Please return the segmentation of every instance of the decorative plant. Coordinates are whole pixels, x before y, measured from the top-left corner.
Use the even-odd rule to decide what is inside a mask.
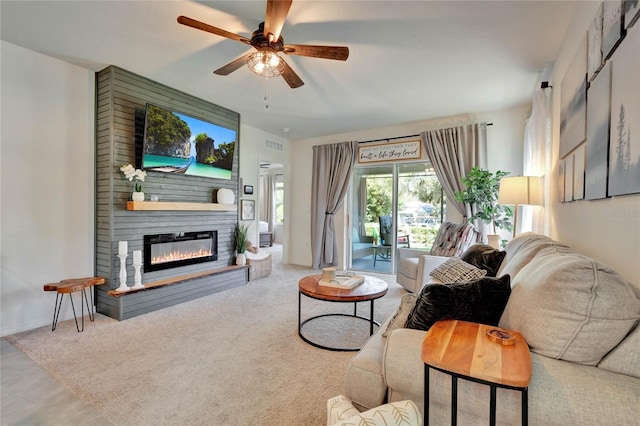
[[[458,201],[472,205],[472,216],[468,219],[472,224],[477,218],[491,224],[493,228],[493,233],[496,234],[496,228],[512,231],[512,225],[510,220],[513,215],[513,210],[509,207],[498,204],[499,185],[501,178],[509,174],[509,172],[499,170],[495,173],[477,167],[473,167],[467,176],[461,179],[465,186],[465,190],[456,192],[453,197]]]
[[[120,167],[120,169],[124,174],[129,181],[133,181],[135,178],[135,192],[142,192],[142,186],[140,182],[145,181],[146,172],[139,169],[135,169],[131,164],[127,164]]]
[[[245,253],[247,236],[249,226],[243,224],[237,223],[235,230],[235,248],[238,254]]]

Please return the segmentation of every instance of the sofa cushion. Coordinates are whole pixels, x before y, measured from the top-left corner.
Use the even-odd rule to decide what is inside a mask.
[[[472,280],[480,278],[486,275],[486,271],[479,269],[472,265],[458,258],[451,258],[430,272],[430,276],[444,283],[456,283],[472,281]]]
[[[484,277],[470,282],[462,283],[432,284],[424,286],[419,295],[415,305],[408,317],[405,327],[420,330],[429,330],[432,325],[439,320],[452,319],[469,321],[492,325],[497,325],[508,299],[510,291],[510,278],[507,274],[499,278]]]
[[[401,302],[399,308],[393,316],[388,322],[386,327],[382,335],[383,337],[387,337],[389,333],[398,328],[403,328],[409,315],[409,314],[415,305],[417,298],[416,294],[412,293],[405,293],[401,298]]]
[[[594,366],[615,346],[622,340],[640,316],[640,302],[629,284],[616,273],[591,259],[573,252],[565,246],[550,246],[539,251],[520,271],[513,279],[511,296],[500,321],[500,326],[517,330],[524,336],[533,351],[548,357]]]
[[[382,337],[382,333],[376,332],[367,342],[357,354],[349,361],[344,383],[346,395],[360,411],[365,410],[381,405],[385,402],[387,391],[387,387],[384,380],[383,369],[383,359],[385,347],[387,339]],[[389,320],[381,325],[380,329],[387,327]]]
[[[621,343],[602,359],[602,361],[598,364],[598,368],[635,377],[640,379],[640,361],[639,357],[640,349],[640,324],[636,325],[626,338]]]
[[[486,244],[474,244],[461,255],[460,259],[482,270],[486,270],[486,276],[491,277],[497,276],[500,267],[506,255],[505,251],[498,250]]]
[[[526,233],[520,235],[509,242],[505,248],[506,254],[505,264],[501,272],[503,274],[507,274],[511,276],[513,285],[513,279],[525,265],[529,263],[538,252],[544,248],[558,246],[567,248],[569,247],[553,240],[547,236],[530,233]]]
[[[472,244],[477,241],[478,234],[473,225],[468,223],[464,224],[457,224],[449,222],[445,222],[440,227],[438,233],[431,249],[430,254],[434,256],[445,256],[450,257],[459,256]]]

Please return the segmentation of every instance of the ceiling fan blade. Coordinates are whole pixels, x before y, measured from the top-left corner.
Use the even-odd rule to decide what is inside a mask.
[[[282,74],[283,79],[286,81],[290,88],[295,89],[305,84],[300,78],[286,62],[281,58],[284,65],[284,70]]]
[[[264,33],[265,38],[271,42],[275,42],[279,39],[281,31],[293,0],[267,0],[266,14],[265,18]]]
[[[212,26],[185,16],[180,16],[177,18],[177,22],[183,25],[187,26],[204,31],[233,40],[239,41],[246,44],[250,45],[250,40],[246,38],[219,28]]]
[[[254,52],[250,52],[246,54],[225,65],[214,71],[214,74],[221,75],[227,75],[240,68],[246,64],[248,59]]]
[[[345,61],[349,55],[349,51],[348,47],[332,46],[297,45],[293,44],[284,45],[284,53],[289,54],[303,56],[337,60]]]

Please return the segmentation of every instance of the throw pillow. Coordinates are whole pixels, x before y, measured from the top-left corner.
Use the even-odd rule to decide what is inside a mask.
[[[402,296],[400,305],[398,309],[388,324],[385,331],[382,333],[382,337],[386,337],[395,329],[404,327],[407,319],[416,302],[417,296],[413,293],[407,293]]]
[[[491,277],[496,277],[500,267],[506,255],[506,252],[498,250],[486,244],[476,244],[471,246],[468,250],[463,253],[460,259],[482,270],[486,270],[486,276]]]
[[[467,282],[484,276],[487,272],[476,267],[458,258],[450,258],[430,272],[430,276],[444,283],[450,283]]]
[[[509,276],[505,275],[499,278],[484,277],[471,282],[443,284],[432,284],[424,286],[409,316],[404,327],[421,330],[429,330],[437,321],[450,319],[467,321],[491,325],[497,325],[508,300],[511,289]]]

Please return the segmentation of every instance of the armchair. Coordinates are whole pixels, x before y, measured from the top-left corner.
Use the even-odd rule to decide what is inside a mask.
[[[456,257],[461,255],[473,244],[477,242],[480,234],[471,223],[461,224],[456,224],[449,222],[445,222],[440,227],[432,248],[428,250],[398,248],[398,262],[396,280],[407,290],[413,293],[418,293],[424,284],[430,280],[430,272],[451,257]]]

